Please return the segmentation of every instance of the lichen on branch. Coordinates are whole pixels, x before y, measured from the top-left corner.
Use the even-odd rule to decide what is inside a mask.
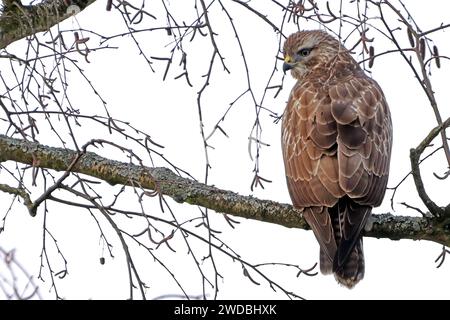
[[[53,26],[61,22],[71,16],[83,10],[96,0],[45,0],[35,5],[22,5],[19,0],[15,1],[3,1],[3,7],[0,14],[0,49],[4,48],[13,42],[40,32],[47,31]]]

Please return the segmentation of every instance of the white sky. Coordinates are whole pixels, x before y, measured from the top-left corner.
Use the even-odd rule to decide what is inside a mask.
[[[149,133],[155,141],[165,146],[164,155],[202,181],[204,172],[204,153],[199,132],[196,95],[204,80],[200,76],[206,72],[212,52],[206,37],[196,42],[184,44],[188,54],[188,65],[193,88],[188,87],[183,79],[173,80],[182,69],[170,69],[166,82],[161,81],[166,63],[155,64],[156,73],[152,73],[129,38],[113,41],[110,45],[121,45],[120,49],[90,54],[90,64],[81,64],[86,73],[106,100],[111,114]],[[280,268],[264,269],[287,288],[309,299],[449,298],[448,289],[450,282],[450,264],[446,263],[438,270],[434,261],[442,249],[439,244],[423,241],[395,240],[365,238],[366,276],[352,291],[340,287],[331,276],[295,277],[295,271]],[[233,107],[222,125],[229,138],[218,133],[210,140],[215,149],[208,150],[212,166],[209,182],[220,188],[290,204],[285,182],[280,143],[280,124],[274,124],[268,113],[262,112],[262,140],[271,145],[262,149],[260,160],[261,175],[273,182],[250,193],[253,164],[248,154],[248,137],[255,118],[254,105],[247,95]],[[51,204],[48,225],[64,252],[69,264],[69,276],[57,282],[61,295],[67,298],[101,298],[122,299],[128,297],[128,281],[122,252],[113,232],[106,230],[114,244],[115,260],[106,256],[105,266],[98,263],[102,252],[97,229],[87,212]],[[409,149],[416,146],[436,123],[425,96],[403,61],[398,57],[390,55],[375,60],[373,75],[383,89],[392,111],[394,130],[394,144],[389,186],[393,186],[410,170]],[[223,231],[220,236],[251,263],[286,262],[309,268],[317,261],[319,248],[311,232],[286,228],[270,224],[240,219],[241,223],[233,230],[225,224],[221,216],[211,212],[212,226]],[[246,89],[244,73],[234,37],[219,7],[215,6],[210,13],[218,32],[217,40],[231,71],[231,75],[225,75],[217,62],[210,87],[205,92],[203,103],[205,130],[207,135],[233,100]],[[272,69],[278,45],[275,32],[248,14],[239,13],[240,7],[224,1],[236,16],[235,22],[241,35],[257,100],[259,101]],[[17,203],[8,218],[5,230],[0,236],[0,246],[6,249],[16,249],[17,257],[31,273],[38,274],[42,235],[42,211],[34,218],[29,217],[25,208]],[[263,280],[255,276],[261,286],[256,286],[243,276],[241,266],[219,256],[219,269],[224,278],[220,283],[219,299],[285,298],[283,294],[273,292]],[[119,14],[104,11],[104,2],[98,1],[75,19],[68,19],[61,28],[75,28],[79,26],[104,34],[112,34],[124,28]],[[163,246],[155,252],[172,267],[191,295],[201,294],[200,280],[181,242],[175,242],[176,255]],[[149,283],[148,299],[162,294],[179,293],[175,285],[152,259],[134,247],[142,277]],[[434,179],[431,172],[444,173],[444,157],[441,151],[423,167],[424,182],[431,197],[441,206],[448,202],[449,180],[441,181]],[[423,30],[438,26],[442,22],[447,22],[448,1],[433,1],[434,5],[425,6],[419,2],[408,3],[409,9]],[[103,106],[73,69],[70,93],[78,109],[87,114],[102,114]],[[444,120],[449,116],[448,61],[442,60],[443,69],[432,68],[434,89]],[[139,40],[149,55],[162,56],[170,50],[170,39],[164,32],[140,35]],[[398,203],[403,201],[424,209],[410,179],[398,190],[395,201],[396,214],[415,215],[414,211],[405,209]],[[275,100],[270,92],[266,106],[281,115],[294,80],[287,76],[282,93]],[[106,130],[91,129],[87,122],[77,133],[80,142],[94,138],[117,139],[108,136]],[[442,54],[450,53],[447,31],[431,35]],[[169,201],[178,216],[198,214],[198,208]],[[169,1],[174,11],[194,17],[194,13],[184,1]],[[44,125],[40,140],[44,144],[60,146]],[[388,191],[384,203],[374,213],[391,212]],[[125,162],[124,156],[107,150],[92,150]],[[41,285],[41,293],[51,298],[49,277]],[[264,0],[257,4],[275,17],[278,13]],[[1,210],[6,211],[10,198],[0,193]],[[157,201],[149,201],[147,210],[155,214],[159,211]],[[10,45],[8,50],[19,55],[22,43]],[[375,44],[377,49],[388,45],[377,35]],[[129,208],[135,207],[135,197],[129,192]],[[278,84],[283,76],[280,70],[275,76],[274,84]],[[106,188],[109,199],[119,189]],[[33,196],[37,198],[41,189],[34,188]],[[318,28],[318,24],[310,23],[305,28]],[[96,47],[96,40],[91,40],[89,46]],[[182,2],[187,8],[180,8]]]

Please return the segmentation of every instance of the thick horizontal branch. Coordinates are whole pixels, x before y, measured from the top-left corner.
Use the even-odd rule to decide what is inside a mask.
[[[45,0],[35,5],[22,5],[20,0],[3,0],[4,5],[0,14],[0,49],[4,48],[13,42],[34,34],[40,32],[47,31],[53,26],[61,22],[71,16],[83,10],[96,0],[74,0],[70,1],[60,0]]]
[[[87,152],[81,156],[75,151],[61,148],[49,147],[38,143],[7,137],[0,134],[0,161],[3,162],[8,160],[58,171],[66,171],[76,157],[80,158],[70,171],[91,176],[112,184],[131,185],[138,184],[146,189],[156,190],[180,203],[187,203],[208,208],[215,211],[245,218],[263,221],[293,228],[308,229],[308,225],[302,217],[301,210],[294,209],[291,205],[283,204],[268,200],[263,200],[250,196],[243,196],[233,192],[206,185],[190,179],[181,177],[166,168],[153,168],[125,163],[108,159],[91,152]],[[450,246],[450,232],[448,227],[438,223],[435,218],[396,216],[389,214],[379,214],[373,216],[366,229],[365,236],[378,238],[428,240]]]

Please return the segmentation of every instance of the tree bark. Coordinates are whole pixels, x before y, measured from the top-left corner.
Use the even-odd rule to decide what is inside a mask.
[[[117,184],[129,186],[139,184],[143,189],[155,190],[161,194],[171,197],[177,202],[200,206],[211,209],[217,212],[276,224],[291,228],[310,229],[302,216],[301,210],[295,209],[290,205],[267,200],[263,200],[250,196],[243,196],[231,191],[224,190],[179,176],[167,168],[148,167],[111,160],[90,152],[82,154],[72,150],[47,146],[37,143],[0,135],[0,163],[9,160],[37,167],[41,167],[58,171],[66,171],[69,167],[72,172],[88,175],[99,179],[113,185]],[[428,217],[397,216],[389,213],[373,215],[366,227],[364,236],[377,238],[427,240],[450,246],[450,235],[449,226],[444,224],[438,219],[432,216]],[[74,159],[78,159],[74,165]]]

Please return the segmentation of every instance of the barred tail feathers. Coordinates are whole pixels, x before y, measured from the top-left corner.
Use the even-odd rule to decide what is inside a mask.
[[[367,220],[371,213],[372,207],[363,205],[360,205],[348,197],[340,198],[336,205],[332,207],[315,207],[305,208],[304,216],[314,233],[320,245],[320,267],[321,273],[326,274],[334,273],[336,280],[341,284],[349,288],[351,288],[359,282],[364,276],[364,272],[365,266],[364,261],[363,244],[361,233]]]
[[[333,272],[337,281],[341,284],[349,288],[354,287],[364,276],[365,266],[363,248],[363,242],[361,232],[365,225],[371,213],[372,206],[360,205],[348,197],[340,198],[336,205],[330,211],[337,248],[336,254],[333,259]]]

